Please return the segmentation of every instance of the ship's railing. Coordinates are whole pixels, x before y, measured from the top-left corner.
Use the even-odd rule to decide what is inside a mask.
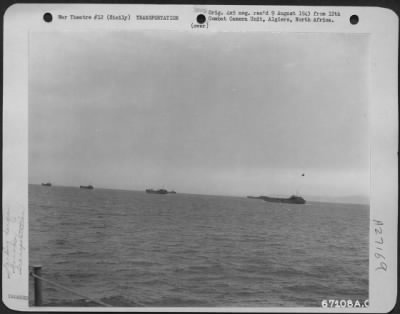
[[[45,282],[60,289],[71,293],[79,296],[84,299],[105,307],[111,307],[112,305],[106,303],[87,296],[81,293],[75,291],[62,285],[42,277],[42,265],[36,265],[32,267],[32,271],[30,271],[30,276],[34,277],[34,306],[42,306],[43,304],[42,286],[42,282]]]

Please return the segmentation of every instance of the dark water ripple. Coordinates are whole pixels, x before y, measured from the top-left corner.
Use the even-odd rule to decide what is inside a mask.
[[[45,277],[92,298],[117,306],[320,306],[322,299],[356,299],[363,300],[368,298],[368,239],[369,211],[367,206],[359,205],[314,203],[305,205],[282,205],[242,198],[177,194],[173,195],[151,195],[141,192],[96,189],[92,191],[75,188],[57,187],[49,188],[29,185],[30,264],[42,264]],[[44,296],[47,306],[93,306],[96,305],[72,294],[44,285]]]

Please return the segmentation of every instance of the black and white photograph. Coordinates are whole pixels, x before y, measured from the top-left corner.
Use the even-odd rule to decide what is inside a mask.
[[[367,306],[369,295],[369,246],[370,190],[368,66],[369,37],[365,34],[337,33],[269,33],[259,32],[199,33],[143,30],[133,31],[31,32],[29,39],[29,140],[29,263],[31,271],[29,286],[29,305],[34,306],[218,307],[320,307],[324,299],[345,300]],[[36,296],[37,278],[41,279],[39,301]]]

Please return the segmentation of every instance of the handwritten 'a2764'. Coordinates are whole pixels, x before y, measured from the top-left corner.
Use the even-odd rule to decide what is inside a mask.
[[[383,230],[384,224],[382,221],[374,219],[373,221],[374,225],[375,241],[374,245],[375,249],[374,257],[378,262],[378,266],[374,269],[377,271],[387,271],[388,267],[384,253],[384,243]]]

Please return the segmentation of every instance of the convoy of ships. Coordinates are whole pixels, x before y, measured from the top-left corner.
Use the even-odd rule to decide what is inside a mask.
[[[95,188],[91,185],[80,185],[80,189],[86,189],[91,190]],[[50,187],[52,187],[52,183],[51,182],[47,182],[45,183],[41,183],[41,186]]]
[[[259,199],[268,202],[278,203],[293,204],[306,204],[306,200],[302,197],[297,195],[293,195],[288,198],[273,197],[263,196],[247,196],[247,198],[252,199]],[[159,194],[163,195],[170,194],[176,194],[176,191],[170,190],[172,191],[169,191],[165,189],[146,189],[145,192],[149,194]],[[80,189],[94,190],[93,189],[95,188],[91,185],[80,185]],[[47,187],[51,187],[53,183],[47,182],[45,183],[41,183],[41,185]]]
[[[291,196],[287,198],[278,197],[260,196],[247,196],[247,198],[252,199],[259,199],[268,202],[276,203],[291,204],[306,204],[306,200],[302,197],[296,194]],[[169,191],[165,189],[146,189],[145,192],[149,194],[157,194],[162,195],[171,194],[175,194],[177,193],[173,190]],[[81,185],[80,188],[82,189],[86,189],[91,190],[95,188],[91,185]],[[43,186],[51,187],[53,185],[49,182],[45,183],[40,184]],[[301,175],[303,178],[305,175],[303,172]]]

